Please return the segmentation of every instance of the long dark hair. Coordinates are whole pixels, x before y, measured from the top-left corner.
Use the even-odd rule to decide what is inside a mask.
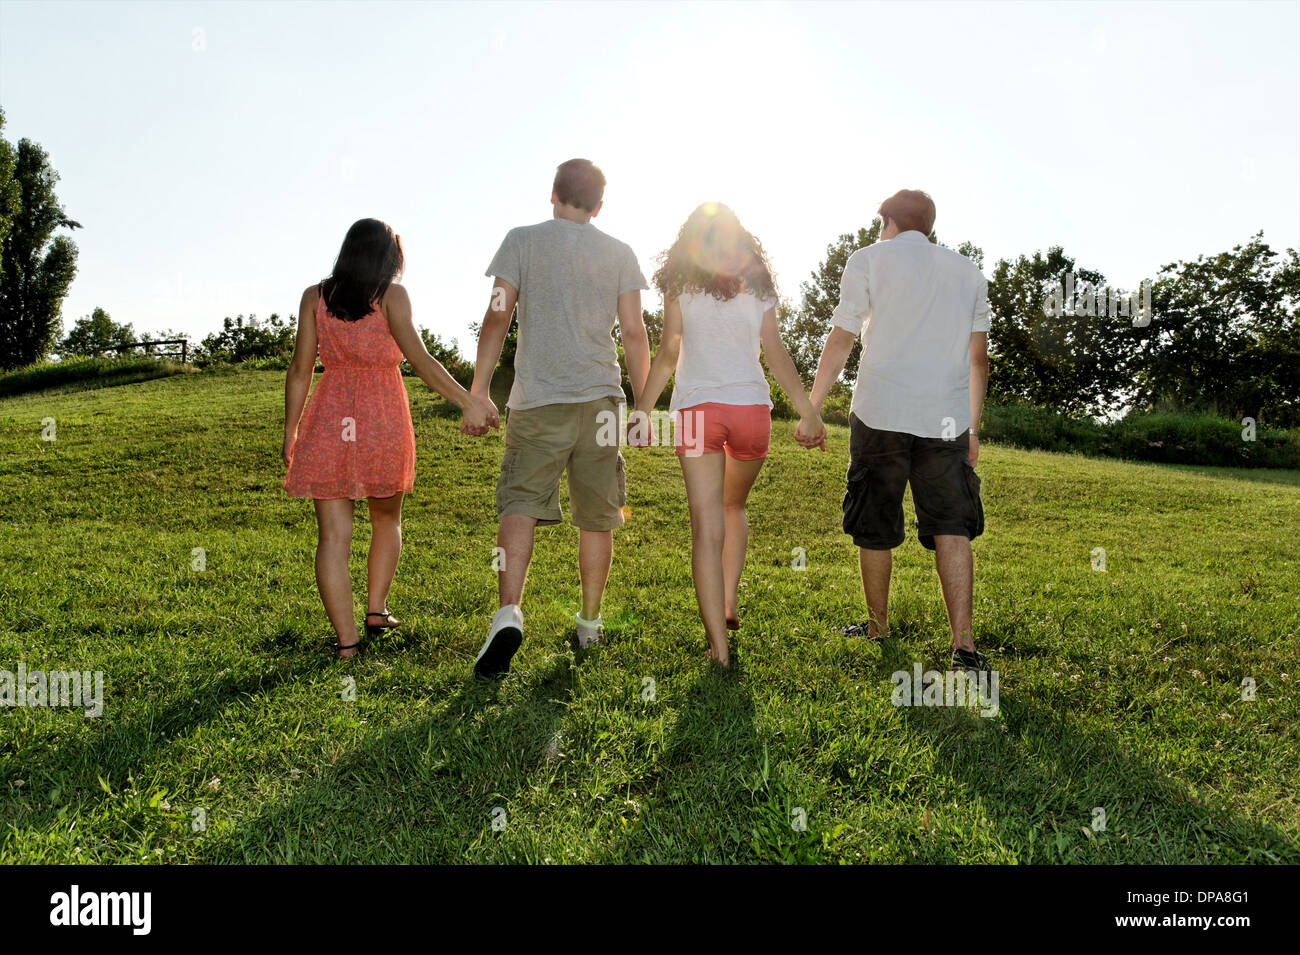
[[[404,268],[404,256],[400,239],[386,223],[371,217],[356,221],[348,230],[330,276],[320,284],[327,310],[344,321],[356,321],[369,314]]]
[[[673,245],[659,256],[660,265],[654,276],[655,285],[666,299],[678,297],[687,291],[706,292],[721,300],[730,300],[745,289],[763,299],[776,297],[776,290],[772,271],[760,242],[742,226],[734,212],[724,204],[708,201],[696,208],[682,226]]]

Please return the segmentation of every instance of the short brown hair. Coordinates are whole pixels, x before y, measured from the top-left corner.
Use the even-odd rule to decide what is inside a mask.
[[[892,219],[897,225],[900,232],[914,230],[928,236],[932,232],[936,214],[935,204],[930,196],[923,191],[904,189],[899,191],[884,201],[879,207],[878,214],[884,219]]]
[[[560,202],[592,213],[602,200],[606,181],[603,171],[589,160],[577,158],[564,162],[557,168],[553,188]]]

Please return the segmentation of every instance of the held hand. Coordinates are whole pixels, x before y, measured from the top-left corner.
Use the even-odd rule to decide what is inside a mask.
[[[977,434],[969,434],[969,462],[972,468],[975,468],[977,464],[979,448],[979,439]]]
[[[629,447],[650,447],[652,442],[649,416],[645,411],[635,410],[629,414],[628,419],[626,442]]]
[[[489,396],[483,395],[475,395],[475,400],[480,403],[486,412],[489,426],[494,429],[499,429],[499,413],[497,408]]]
[[[797,442],[806,449],[819,448],[825,452],[826,429],[819,416],[815,413],[807,417],[802,418],[796,429],[795,436]]]
[[[462,409],[462,418],[459,430],[463,434],[471,436],[481,436],[487,433],[490,427],[488,413],[479,401],[473,400]]]
[[[489,428],[499,428],[499,417],[496,407],[490,399],[476,395],[471,395],[472,399],[462,411],[461,433],[472,436],[481,436],[486,434]]]

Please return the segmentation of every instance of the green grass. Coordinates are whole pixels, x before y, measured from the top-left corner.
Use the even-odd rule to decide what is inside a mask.
[[[134,383],[191,372],[193,368],[173,361],[138,355],[103,358],[72,358],[58,362],[42,362],[0,374],[0,398],[37,392],[60,393],[88,390]]]
[[[189,375],[107,390],[0,400],[0,668],[104,670],[105,715],[93,720],[66,709],[0,709],[0,862],[428,862],[733,861],[1039,863],[1300,862],[1297,790],[1300,474],[1127,463],[985,445],[981,466],[988,530],[976,543],[976,635],[1001,672],[1001,715],[892,706],[890,673],[946,663],[946,622],[930,560],[913,537],[895,554],[893,639],[881,646],[839,636],[837,626],[863,617],[853,546],[837,529],[848,433],[832,429],[829,454],[801,452],[783,421],[750,503],[752,533],[734,675],[708,672],[690,583],[688,518],[677,464],[666,448],[627,451],[630,521],[616,536],[615,566],[605,608],[611,641],[588,655],[573,650],[570,614],[578,608],[573,529],[542,529],[525,602],[527,640],[507,681],[486,687],[467,678],[493,606],[493,489],[502,437],[463,438],[412,380],[419,458],[416,489],[406,507],[406,547],[391,605],[407,624],[359,664],[331,662],[321,648],[328,629],[313,586],[311,506],[279,490],[280,374]],[[362,582],[367,523],[358,519],[353,578]],[[57,441],[40,440],[44,418],[57,420]],[[807,571],[791,569],[793,548],[807,550]],[[206,549],[206,571],[191,569],[194,547]],[[1094,806],[1106,810],[1106,830],[1091,830]],[[1105,573],[1089,566],[1096,547],[1106,549]],[[1256,700],[1241,700],[1245,676],[1257,681]],[[790,826],[798,808],[807,812],[806,832]]]

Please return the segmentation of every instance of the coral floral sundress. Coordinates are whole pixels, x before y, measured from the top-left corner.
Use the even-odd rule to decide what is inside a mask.
[[[399,368],[404,357],[378,304],[364,318],[348,322],[329,313],[319,289],[315,317],[319,356],[324,370],[305,407],[283,486],[290,497],[357,500],[369,497],[381,498],[413,490],[415,447],[408,397]]]

